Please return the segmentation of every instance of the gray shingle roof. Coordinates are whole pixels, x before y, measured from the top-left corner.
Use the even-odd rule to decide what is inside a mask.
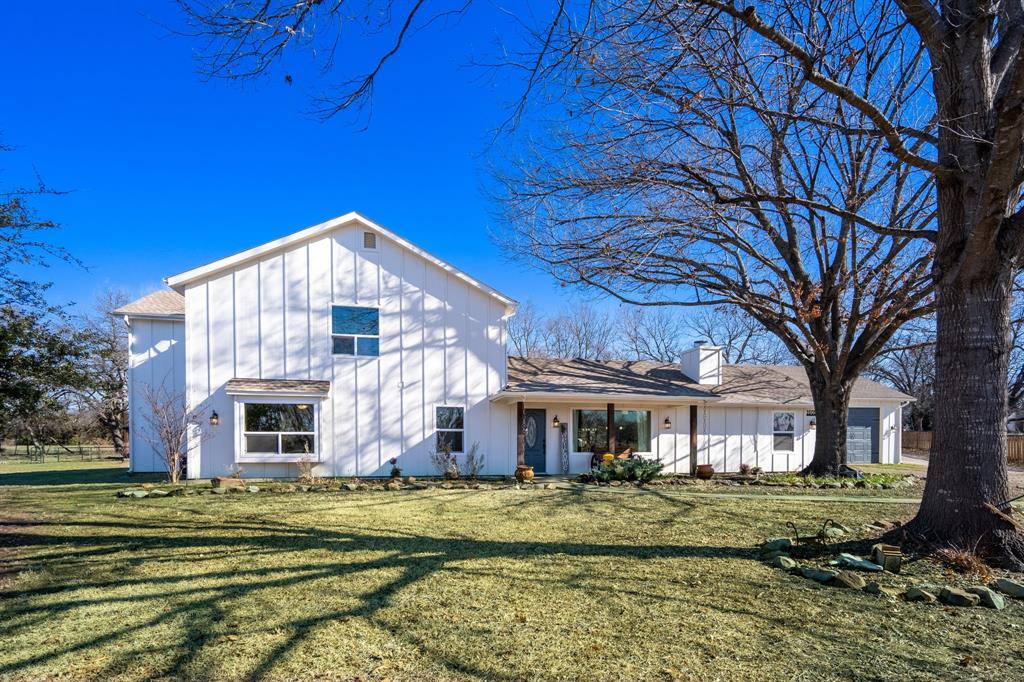
[[[508,373],[507,390],[514,392],[615,394],[674,397],[713,398],[705,387],[701,387],[687,377],[672,363],[641,361],[598,361],[575,359],[526,358],[510,356],[508,360]]]
[[[150,294],[125,305],[113,311],[114,315],[141,316],[185,316],[185,301],[184,296],[172,290],[162,290]]]
[[[781,365],[723,365],[723,383],[717,386],[701,385],[683,373],[676,364],[650,361],[593,361],[589,360],[509,357],[507,391],[527,393],[570,393],[644,396],[649,397],[715,399],[722,404],[811,404],[808,378],[802,367]],[[912,397],[863,377],[855,383],[852,395],[853,400],[906,400]]]
[[[330,390],[330,381],[300,380],[278,380],[247,378],[235,378],[228,381],[225,387],[226,394],[269,393],[273,394],[294,395],[327,396]]]

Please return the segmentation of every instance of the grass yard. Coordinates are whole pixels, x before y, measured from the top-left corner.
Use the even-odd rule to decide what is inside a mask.
[[[859,679],[1020,679],[1024,673],[1024,602],[1010,603],[1003,612],[912,604],[824,586],[783,573],[759,561],[754,544],[784,532],[785,521],[809,528],[829,517],[855,528],[871,520],[907,517],[914,507],[893,498],[844,500],[841,493],[821,499],[674,491],[542,490],[441,490],[382,493],[258,494],[127,500],[112,496],[128,480],[122,467],[100,464],[0,467],[0,562],[0,679],[306,679],[420,680]],[[910,573],[935,573],[936,568],[918,562]]]

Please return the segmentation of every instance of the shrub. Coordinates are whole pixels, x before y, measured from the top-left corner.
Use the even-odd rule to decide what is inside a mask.
[[[649,460],[638,456],[627,459],[615,459],[607,460],[592,469],[592,475],[597,482],[608,482],[614,480],[647,483],[659,474],[664,465],[654,460]]]
[[[482,472],[484,463],[484,454],[479,449],[479,442],[474,442],[465,456],[465,474],[471,479],[477,479],[479,474]]]
[[[446,479],[459,479],[459,474],[458,461],[449,448],[446,446],[441,449],[432,451],[430,455],[431,463],[438,472],[440,476]]]

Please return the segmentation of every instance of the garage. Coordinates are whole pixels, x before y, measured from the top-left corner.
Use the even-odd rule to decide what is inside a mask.
[[[879,463],[879,408],[850,408],[848,413],[847,460],[850,465]]]

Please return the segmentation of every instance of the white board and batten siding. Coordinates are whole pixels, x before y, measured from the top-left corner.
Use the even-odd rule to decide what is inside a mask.
[[[130,411],[129,433],[130,445],[130,472],[166,472],[166,464],[160,450],[156,445],[152,427],[149,394],[154,393],[160,400],[185,400],[185,324],[183,320],[170,318],[131,317],[128,330],[129,357],[128,372],[128,384]]]
[[[318,476],[381,476],[389,473],[393,456],[406,474],[432,474],[429,455],[434,445],[435,407],[442,405],[465,407],[466,447],[475,442],[489,455],[487,471],[502,474],[510,446],[504,433],[505,409],[492,406],[487,397],[499,391],[505,382],[505,303],[405,247],[379,234],[376,249],[363,248],[363,225],[346,225],[280,251],[269,253],[185,286],[188,395],[190,405],[225,416],[234,415],[234,401],[224,390],[231,378],[326,380],[332,384],[329,396],[321,403]],[[377,358],[331,355],[331,305],[369,306],[380,309],[380,354]],[[223,418],[189,461],[189,478],[208,477],[227,474],[235,461],[235,418]],[[295,464],[243,464],[247,476],[295,476]]]
[[[769,471],[781,472],[802,470],[813,459],[815,447],[815,432],[809,424],[815,418],[808,414],[810,407],[779,404],[775,406],[717,406],[712,403],[698,408],[697,464],[712,464],[716,472],[738,472],[743,464]],[[901,405],[899,401],[862,402],[854,401],[850,406],[878,408],[880,412],[879,435],[879,463],[890,464],[899,462],[899,425],[901,418]],[[790,452],[773,451],[773,414],[778,411],[795,413],[794,449]],[[689,468],[677,472],[685,474]]]

